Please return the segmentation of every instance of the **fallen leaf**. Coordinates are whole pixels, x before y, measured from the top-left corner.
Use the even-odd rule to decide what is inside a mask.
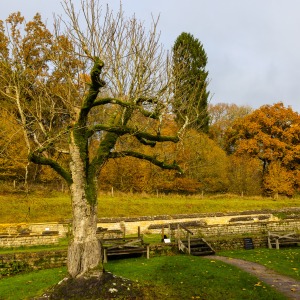
[[[259,282],[254,285],[255,286],[261,286],[261,282]]]

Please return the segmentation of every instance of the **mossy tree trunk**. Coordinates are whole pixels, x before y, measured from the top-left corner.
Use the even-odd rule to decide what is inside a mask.
[[[71,136],[70,151],[72,159],[71,166],[70,164],[73,182],[70,187],[72,203],[72,238],[69,245],[68,252],[68,272],[73,277],[79,277],[88,273],[94,270],[91,275],[101,276],[103,270],[101,248],[96,235],[97,225],[97,198],[95,194],[89,193],[90,187],[96,183],[90,181],[87,175],[86,165],[80,152],[80,147],[76,143],[74,137]],[[96,191],[96,186],[91,189]]]

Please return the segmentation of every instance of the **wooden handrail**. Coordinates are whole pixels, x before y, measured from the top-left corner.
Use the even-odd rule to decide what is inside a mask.
[[[290,244],[299,243],[300,241],[300,235],[295,232],[289,232],[291,233],[283,232],[275,232],[273,233],[269,231],[268,234],[268,246],[271,250],[273,244],[275,243],[276,249],[278,249],[280,248],[280,244]]]
[[[190,234],[193,235],[193,232],[181,224],[178,224],[179,226]]]
[[[188,252],[190,255],[191,251],[191,246],[190,239],[190,235],[193,235],[193,232],[181,224],[178,223],[177,226],[177,230],[178,246],[179,250],[181,248],[183,244],[180,238],[180,227],[187,232],[188,244]]]

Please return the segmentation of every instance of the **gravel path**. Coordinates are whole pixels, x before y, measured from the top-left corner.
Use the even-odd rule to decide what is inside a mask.
[[[264,266],[257,263],[252,262],[239,259],[232,258],[220,256],[214,255],[216,256],[207,256],[206,258],[215,260],[219,260],[224,262],[228,264],[231,264],[245,271],[254,275],[262,281],[271,286],[286,296],[290,299],[294,299],[299,300],[300,298],[300,282],[290,277],[281,275],[274,271],[269,269]]]

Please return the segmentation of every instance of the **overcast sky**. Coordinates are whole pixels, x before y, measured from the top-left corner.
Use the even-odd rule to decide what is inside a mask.
[[[129,16],[135,13],[136,17],[148,24],[151,19],[151,13],[155,16],[160,15],[159,27],[161,31],[161,40],[166,49],[170,49],[178,35],[183,32],[189,32],[201,41],[208,56],[207,70],[209,71],[210,82],[209,89],[212,96],[211,103],[225,102],[251,106],[257,108],[264,104],[271,104],[281,101],[287,106],[291,106],[295,111],[300,112],[300,0],[122,0],[124,12]],[[0,13],[0,19],[4,20],[11,12],[21,11],[28,21],[36,12],[40,12],[43,18],[50,22],[52,18],[52,13],[61,14],[62,10],[60,0],[1,0]],[[103,5],[107,4],[116,11],[119,6],[120,0],[102,0]],[[80,0],[72,1],[79,6]]]

